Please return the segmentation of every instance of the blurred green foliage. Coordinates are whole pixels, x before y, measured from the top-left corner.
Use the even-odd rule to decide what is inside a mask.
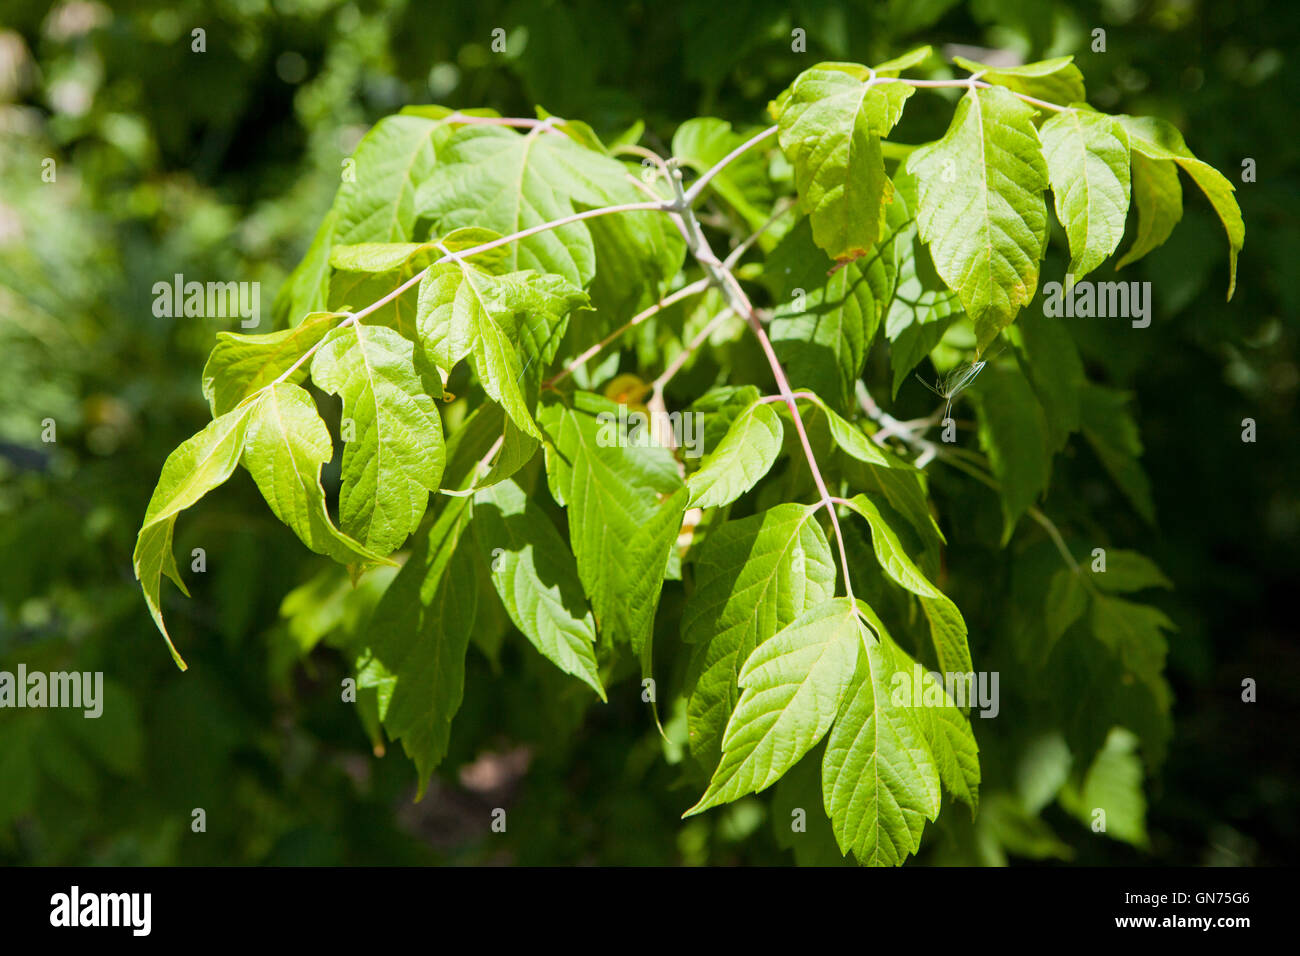
[[[377,757],[350,708],[337,704],[342,669],[326,602],[315,626],[280,617],[285,585],[308,581],[320,566],[265,510],[249,480],[232,481],[178,527],[177,554],[205,548],[209,573],[194,576],[194,599],[169,608],[190,672],[176,671],[149,619],[129,566],[134,533],[165,454],[208,420],[198,375],[219,323],[153,316],[150,288],[173,277],[262,282],[264,312],[331,200],[341,163],[373,120],[408,103],[436,102],[530,116],[536,103],[613,137],[644,117],[650,142],[665,147],[684,118],[711,114],[740,125],[762,122],[767,101],[818,59],[876,62],[918,43],[996,48],[1027,59],[1075,53],[1099,109],[1165,116],[1184,130],[1197,153],[1236,180],[1244,158],[1258,162],[1258,182],[1237,184],[1249,232],[1234,302],[1224,305],[1223,240],[1207,204],[1193,201],[1168,244],[1128,271],[1159,288],[1153,326],[1136,336],[1100,322],[1075,328],[1091,377],[1134,392],[1161,531],[1154,537],[1102,477],[1053,491],[1052,507],[1084,527],[1098,513],[1114,541],[1140,542],[1178,587],[1157,599],[1181,629],[1170,642],[1176,725],[1170,756],[1149,796],[1147,848],[1097,838],[1056,808],[1040,831],[997,798],[986,801],[978,827],[949,812],[921,863],[1057,857],[1084,863],[1267,863],[1291,860],[1300,825],[1298,752],[1278,738],[1299,712],[1300,654],[1291,609],[1300,559],[1300,451],[1290,430],[1297,416],[1300,180],[1290,114],[1300,97],[1293,8],[1260,0],[993,0],[545,2],[433,4],[392,0],[115,0],[113,4],[0,2],[0,669],[104,670],[113,704],[97,722],[53,712],[0,711],[0,861],[11,863],[782,863],[793,859],[764,820],[769,802],[755,798],[687,824],[674,755],[627,693],[599,709],[539,658],[507,644],[495,660],[473,653],[451,752],[426,800],[412,805],[412,771],[400,756]],[[980,669],[998,670],[1004,616],[985,580],[953,581]],[[1051,739],[1014,751],[981,734],[986,773],[1021,780],[1024,799],[1060,769]],[[946,111],[909,110],[904,142],[940,135]],[[1258,421],[1258,444],[1235,446],[1244,417]],[[508,833],[488,833],[494,806],[510,807]],[[953,516],[988,514],[983,502],[949,502]],[[1244,677],[1260,681],[1259,704],[1240,703]],[[801,783],[794,778],[775,795],[778,815]],[[191,810],[206,810],[207,833],[191,832]],[[928,410],[905,390],[900,415]],[[792,52],[793,30],[806,30],[806,52]],[[54,419],[58,441],[41,441],[44,420]],[[506,53],[490,49],[496,28],[505,30]],[[205,53],[192,52],[193,29],[204,30]],[[1105,52],[1093,52],[1095,28],[1105,30]]]

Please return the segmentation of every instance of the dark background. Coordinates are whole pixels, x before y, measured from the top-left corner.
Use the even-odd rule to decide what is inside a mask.
[[[631,700],[588,712],[575,694],[568,717],[534,702],[566,691],[551,673],[507,654],[512,694],[496,693],[487,663],[472,655],[465,706],[454,724],[453,751],[425,801],[413,804],[413,769],[398,752],[377,758],[350,709],[336,704],[342,661],[326,646],[301,659],[279,602],[319,565],[267,512],[250,481],[231,481],[178,524],[177,555],[205,546],[210,570],[167,607],[190,672],[177,672],[148,616],[129,563],[136,530],[165,455],[209,418],[198,377],[217,324],[152,316],[151,285],[181,272],[188,278],[261,281],[263,314],[329,205],[342,161],[371,122],[407,103],[436,102],[530,116],[534,102],[614,136],[640,117],[661,150],[680,121],[699,114],[759,124],[768,100],[817,60],[878,61],[923,43],[999,48],[1026,60],[1074,52],[1098,109],[1164,116],[1182,128],[1192,149],[1235,181],[1248,232],[1234,301],[1224,304],[1226,241],[1207,204],[1185,187],[1186,216],[1167,245],[1129,270],[1160,289],[1150,329],[1111,340],[1103,327],[1080,341],[1090,370],[1134,392],[1160,526],[1155,533],[1119,505],[1096,520],[1158,561],[1178,589],[1155,599],[1181,629],[1170,641],[1176,727],[1168,763],[1148,789],[1149,851],[1095,839],[1064,817],[1050,819],[1081,863],[1277,864],[1293,862],[1300,824],[1296,606],[1300,446],[1296,445],[1298,242],[1296,17],[1292,3],[1116,0],[1100,3],[1041,0],[642,3],[194,2],[32,3],[0,0],[0,668],[104,670],[113,683],[111,717],[89,721],[0,711],[0,862],[65,864],[482,862],[723,863],[790,861],[749,808],[681,824],[688,800]],[[947,112],[911,108],[898,138],[912,143],[941,134]],[[488,836],[487,810],[509,806],[512,833]],[[1258,421],[1258,443],[1237,443],[1243,417]],[[207,834],[190,833],[190,808],[206,808]],[[1244,677],[1259,681],[1259,703],[1240,702]],[[1257,160],[1258,182],[1239,183],[1244,157]],[[56,419],[58,443],[40,442],[41,420]],[[57,184],[40,182],[43,158],[57,161]],[[807,30],[807,53],[790,52],[793,28]],[[507,53],[489,51],[494,28],[507,31]],[[190,52],[192,29],[206,30],[206,53]],[[1106,53],[1089,50],[1096,27],[1106,30]]]

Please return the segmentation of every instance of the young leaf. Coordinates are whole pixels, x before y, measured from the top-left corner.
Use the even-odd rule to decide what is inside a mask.
[[[1048,235],[1043,191],[1048,187],[1047,171],[1033,119],[1035,111],[1006,90],[995,87],[969,92],[960,101],[948,131],[939,142],[919,148],[908,158],[907,170],[917,177],[919,194],[918,225],[922,239],[928,244],[939,276],[957,293],[975,328],[980,353],[1033,297],[1037,285],[1040,261]]]
[[[880,449],[886,464],[868,464],[855,459],[843,462],[842,471],[849,488],[863,491],[886,503],[908,521],[923,542],[926,550],[936,550],[946,542],[930,507],[922,472],[901,461],[886,450]]]
[[[814,518],[817,509],[811,505],[783,503],[768,510],[720,525],[706,538],[693,559],[693,586],[682,614],[682,641],[695,645],[690,667],[687,713],[692,752],[715,763],[718,758],[722,733],[738,699],[738,678],[742,664],[757,647],[807,611],[826,602],[835,595],[836,567],[826,536]]]
[[[931,46],[925,45],[900,56],[889,60],[874,67],[875,74],[879,77],[895,77],[900,73],[919,65],[931,57],[933,53]]]
[[[911,85],[894,82],[870,83],[865,68],[851,64],[825,63],[804,71],[777,103],[778,141],[794,168],[796,183],[804,209],[808,211],[815,243],[835,260],[852,260],[866,254],[882,235],[886,206],[893,201],[893,186],[885,172],[880,142],[900,119],[906,99],[915,91]]]
[[[333,269],[344,272],[380,274],[399,270],[417,256],[423,256],[421,266],[443,254],[431,243],[395,242],[374,242],[349,245],[336,245],[331,249],[330,264]]]
[[[845,597],[824,602],[806,612],[773,637],[758,646],[741,669],[738,681],[744,690],[723,734],[723,756],[703,797],[683,816],[689,816],[772,785],[824,736],[834,719],[853,676],[863,641],[862,628],[852,603]]]
[[[783,431],[779,415],[769,404],[754,402],[735,419],[724,438],[687,480],[691,495],[688,507],[718,507],[731,503],[748,491],[768,472],[781,450]]]
[[[578,571],[602,636],[615,643],[627,642],[639,655],[649,640],[670,550],[679,532],[688,494],[669,449],[651,444],[632,445],[618,430],[619,405],[593,393],[576,392],[570,406],[555,398],[543,405],[539,418],[546,437],[546,470],[551,493],[567,511],[571,545],[577,560]]]
[[[253,409],[251,403],[217,417],[201,431],[178,446],[167,458],[145,514],[133,554],[133,566],[153,619],[164,637],[175,662],[183,671],[186,666],[173,644],[163,620],[161,605],[161,575],[166,574],[188,597],[188,592],[176,566],[172,550],[172,534],[177,515],[228,479],[238,464],[244,449],[249,422]]]
[[[832,440],[845,454],[862,463],[887,467],[896,466],[902,468],[911,468],[895,458],[887,458],[886,453],[873,442],[858,426],[847,421],[831,408],[815,393],[808,393],[801,397],[826,415],[829,430]]]
[[[1128,136],[1124,126],[1110,116],[1078,108],[1057,113],[1045,122],[1039,131],[1055,201],[1056,215],[1066,229],[1072,258],[1069,271],[1078,280],[1102,263],[1115,249],[1122,238],[1130,199],[1130,165]]]
[[[418,526],[427,506],[429,493],[438,491],[446,460],[441,421],[433,399],[425,394],[414,364],[414,344],[389,328],[354,323],[331,333],[312,361],[312,378],[320,387],[343,398],[343,417],[353,423],[356,437],[345,442],[339,505],[341,529],[369,549],[385,555],[394,551]]]
[[[329,433],[310,396],[303,388],[285,382],[267,388],[251,404],[242,461],[275,515],[296,534],[310,550],[349,565],[391,562],[336,529],[329,517],[320,478],[320,468],[334,456]]]
[[[364,631],[371,640],[358,654],[356,665],[358,687],[377,690],[380,717],[389,736],[402,741],[405,752],[416,762],[421,797],[430,776],[447,751],[451,723],[463,697],[465,652],[475,624],[477,592],[472,561],[458,545],[471,513],[469,497],[450,497],[430,530],[417,536],[411,554],[382,597]]]
[[[357,310],[379,302],[442,256],[442,252],[431,243],[402,244],[386,253],[375,251],[380,247],[352,247],[338,260],[346,264],[360,266],[359,271],[336,270],[330,278],[328,300],[330,308],[336,311]],[[366,315],[365,322],[371,325],[383,325],[393,329],[409,340],[417,341],[417,299],[408,292],[391,299]],[[375,271],[388,262],[396,263],[395,267],[387,271]]]
[[[506,480],[475,494],[472,526],[478,547],[491,570],[492,582],[512,621],[541,654],[565,672],[589,684],[604,701],[605,695],[597,670],[594,646],[596,635],[594,620],[582,591],[575,560],[549,518],[514,481]]]

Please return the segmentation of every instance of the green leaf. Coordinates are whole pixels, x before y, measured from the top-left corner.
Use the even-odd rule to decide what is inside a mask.
[[[714,529],[692,555],[693,585],[681,616],[682,641],[695,645],[689,676],[688,724],[692,752],[711,762],[718,758],[723,730],[738,698],[738,679],[742,664],[757,647],[807,611],[833,598],[837,571],[825,534],[813,518],[817,509],[811,505],[784,503],[757,514],[724,523]]]
[[[1081,573],[1077,573],[1069,568],[1061,568],[1053,576],[1045,599],[1044,625],[1048,644],[1040,651],[1044,659],[1051,648],[1083,614],[1087,608],[1088,596]]]
[[[1131,151],[1132,194],[1138,212],[1137,233],[1132,244],[1116,265],[1117,270],[1141,258],[1165,242],[1182,216],[1182,192],[1175,163],[1168,160],[1153,160],[1136,151]]]
[[[413,238],[416,214],[415,195],[417,186],[429,176],[435,167],[433,133],[439,122],[410,114],[385,117],[367,133],[355,150],[353,176],[344,179],[335,202],[336,218],[334,232],[334,244],[346,245],[368,242],[403,242]]]
[[[1149,688],[1163,709],[1167,707],[1171,694],[1163,675],[1168,646],[1163,632],[1175,630],[1175,626],[1163,612],[1151,606],[1138,604],[1119,598],[1097,595],[1092,602],[1091,624],[1097,639],[1116,652],[1125,669]]]
[[[288,277],[277,294],[272,308],[274,325],[279,328],[289,327],[305,316],[324,311],[328,300],[330,273],[330,251],[337,212],[331,209],[323,219],[303,259]]]
[[[500,404],[520,431],[538,440],[542,436],[533,419],[532,406],[536,391],[524,381],[525,369],[532,370],[536,382],[559,348],[570,312],[589,303],[586,295],[559,276],[520,272],[497,276],[481,271],[467,260],[432,267],[420,282],[417,323],[422,341],[440,368],[449,371],[458,360],[471,355],[480,382],[489,396]]]
[[[309,394],[297,385],[281,383],[268,388],[251,404],[242,461],[275,515],[296,534],[310,550],[330,557],[342,564],[365,566],[374,563],[389,563],[385,557],[372,551],[335,528],[329,516],[320,479],[320,468],[334,456],[329,433]]]
[[[908,375],[938,344],[948,329],[962,315],[959,297],[946,286],[935,271],[930,255],[925,250],[913,219],[899,234],[896,240],[898,252],[898,272],[895,290],[885,319],[885,335],[891,343],[890,363],[893,374],[892,395],[896,396],[899,388]],[[910,189],[914,197],[915,180],[905,175],[896,175],[895,181],[899,191],[896,202],[902,202]],[[915,208],[914,198],[908,204]]]
[[[781,450],[783,435],[780,417],[769,403],[754,402],[734,420],[725,436],[713,451],[705,457],[699,469],[687,479],[691,494],[688,507],[718,507],[731,503],[748,491],[769,471]]]
[[[437,492],[446,461],[441,421],[433,399],[423,393],[423,386],[414,366],[414,344],[389,328],[354,323],[332,332],[312,360],[312,379],[322,388],[342,397],[344,421],[351,420],[356,436],[344,445],[340,499],[340,528],[368,548],[386,556],[398,547],[419,525],[427,506],[429,492]]]
[[[500,127],[467,127],[460,129],[440,152],[438,167],[419,190],[419,208],[444,231],[461,226],[480,226],[507,235],[570,215],[580,208],[595,208],[616,203],[646,200],[625,178],[625,165],[580,145],[563,134],[534,131],[521,135]],[[655,292],[679,267],[684,246],[669,231],[673,226],[661,213],[647,212],[573,223],[526,237],[507,247],[506,266],[509,270],[532,269],[561,276],[577,287],[586,287],[600,271],[627,287],[616,295],[619,300],[642,295],[646,286]],[[603,290],[592,290],[599,302]]]
[[[1245,229],[1239,207],[1233,195],[1235,188],[1229,180],[1211,166],[1196,158],[1187,147],[1180,132],[1167,121],[1152,117],[1117,116],[1117,121],[1123,125],[1129,134],[1133,150],[1152,160],[1172,161],[1189,174],[1211,203],[1224,226],[1229,242],[1230,281],[1227,298],[1231,300],[1235,287],[1238,255],[1244,244]],[[1165,209],[1170,208],[1166,198]]]
[[[230,477],[243,454],[254,405],[249,404],[217,417],[201,431],[178,446],[166,459],[140,528],[133,556],[133,567],[153,619],[165,639],[175,662],[183,671],[186,666],[173,644],[164,622],[161,607],[161,578],[165,573],[188,597],[188,592],[176,566],[172,549],[172,537],[176,517]]]
[[[930,623],[932,637],[941,668],[947,673],[967,673],[973,669],[967,638],[967,628],[958,608],[947,596],[928,580],[906,552],[897,534],[874,501],[865,494],[859,494],[846,501],[847,506],[866,520],[870,526],[873,550],[879,563],[889,577],[902,587],[921,598],[923,607]]]
[[[565,672],[589,684],[604,701],[605,695],[597,670],[594,646],[596,635],[594,619],[582,591],[575,559],[549,518],[514,481],[506,480],[475,494],[473,526],[476,542],[491,570],[493,584],[512,621],[541,654]]]
[[[1143,449],[1136,424],[1126,407],[1130,396],[1126,393],[1087,382],[1079,398],[1082,430],[1105,468],[1139,514],[1150,524],[1156,523],[1149,481],[1139,461]]]
[[[809,214],[815,243],[835,260],[851,260],[867,254],[881,236],[885,225],[885,207],[893,201],[893,185],[885,172],[879,139],[887,136],[901,116],[906,99],[915,91],[910,85],[894,82],[870,83],[866,69],[852,64],[826,63],[802,72],[778,103],[779,143],[794,168],[796,184],[804,208]]]
[[[868,464],[857,459],[843,463],[844,478],[851,489],[864,491],[878,500],[882,500],[908,521],[929,550],[938,548],[946,542],[929,505],[923,473],[881,448],[884,464]]]
[[[889,60],[874,67],[874,71],[877,76],[884,77],[895,76],[924,62],[934,54],[931,46],[926,45],[915,49],[898,57]]]
[[[1032,310],[1022,316],[1014,329],[1020,334],[1018,343],[1026,359],[1022,366],[1043,408],[1049,432],[1049,448],[1053,454],[1064,448],[1070,435],[1080,427],[1080,395],[1086,382],[1083,364],[1074,341],[1064,323],[1058,318]]]
[[[1130,198],[1130,152],[1127,131],[1112,117],[1079,108],[1055,114],[1043,124],[1039,131],[1055,201],[1056,215],[1066,230],[1072,257],[1069,272],[1078,280],[1101,264],[1116,248],[1123,236]]]
[[[1143,790],[1144,774],[1142,762],[1137,753],[1138,738],[1126,729],[1117,727],[1111,729],[1104,746],[1094,759],[1080,786],[1067,785],[1059,796],[1060,804],[1082,822],[1095,830],[1097,809],[1105,811],[1105,833],[1112,838],[1145,849],[1148,845],[1145,817],[1146,802]]]
[[[1047,221],[1043,192],[1049,183],[1031,108],[1005,90],[995,87],[970,92],[961,99],[944,139],[918,149],[908,158],[907,170],[917,177],[919,196],[918,225],[922,239],[928,244],[939,275],[957,294],[975,326],[980,353],[1035,295],[1040,261],[1047,239]]]
[[[203,392],[215,417],[231,411],[242,401],[283,374],[330,331],[342,316],[338,313],[318,312],[307,315],[296,327],[262,335],[243,335],[227,332],[217,332],[217,341],[203,369]],[[285,380],[296,385],[306,377],[307,367],[305,362]]]
[[[958,800],[966,804],[974,816],[979,808],[979,788],[981,777],[978,749],[969,717],[962,711],[933,672],[928,672],[890,641],[892,651],[897,659],[911,664],[912,681],[920,683],[922,700],[927,702],[913,713],[938,772],[941,784]],[[959,680],[969,678],[973,682],[976,676],[970,671],[945,671]],[[879,620],[872,617],[873,626]],[[963,702],[968,708],[972,701]]]
[[[1092,572],[1093,580],[1100,589],[1113,593],[1128,593],[1158,587],[1168,589],[1173,587],[1172,583],[1151,560],[1134,551],[1106,548],[1106,570],[1102,572]]]
[[[1064,56],[1014,67],[995,67],[979,63],[956,55],[953,62],[971,72],[980,74],[980,78],[997,86],[1005,87],[1015,92],[1063,106],[1086,100],[1086,94],[1082,72],[1073,64],[1071,56]]]
[[[896,673],[912,675],[910,664],[881,628],[877,640],[860,639],[866,645],[842,709],[828,738],[822,768],[824,805],[842,852],[851,852],[862,865],[898,865],[918,848],[925,820],[936,818],[941,806],[939,770],[925,738],[920,709],[894,703],[892,697]]]
[[[458,545],[471,513],[470,498],[450,498],[429,530],[418,535],[408,559],[383,595],[365,631],[371,641],[358,654],[356,665],[358,687],[376,690],[380,717],[388,736],[402,741],[405,752],[416,762],[421,798],[431,773],[446,754],[452,720],[462,701],[466,650],[475,625],[477,601],[473,563]]]
[[[551,494],[567,511],[571,545],[577,560],[578,571],[601,634],[614,643],[626,642],[640,655],[650,637],[668,556],[679,531],[688,495],[670,449],[653,445],[632,446],[617,433],[619,405],[593,393],[576,392],[571,406],[553,398],[541,407],[540,422],[546,437],[546,470]]]
[[[540,445],[537,440],[520,432],[506,416],[500,405],[486,401],[474,409],[450,437],[447,444],[448,464],[443,478],[444,486],[451,489],[463,490],[472,483],[476,488],[487,487],[512,476],[532,459]],[[485,476],[479,469],[480,463],[499,439],[503,442]]]
[[[809,219],[802,219],[786,235],[764,264],[764,279],[776,302],[768,332],[778,357],[794,385],[814,389],[838,409],[847,410],[855,403],[854,387],[895,286],[898,269],[897,239],[907,223],[908,208],[899,200],[890,206],[885,234],[869,255],[832,271],[831,264],[813,242]]]
[[[729,721],[722,742],[723,756],[702,799],[683,815],[689,816],[772,785],[825,735],[835,717],[855,669],[863,639],[861,625],[851,601],[839,597],[813,607],[760,646],[747,659],[738,676],[743,693]]]
[[[414,237],[414,185],[428,175],[434,164],[434,139],[442,128],[443,113],[434,118],[409,115],[388,117],[376,124],[358,144],[332,207],[322,223],[301,263],[297,266],[276,298],[273,310],[277,326],[289,326],[297,317],[325,310],[330,300],[332,247],[336,242],[345,245],[372,242],[404,242]],[[367,290],[359,290],[351,305],[360,309],[391,289],[392,285],[362,300]],[[398,328],[400,303],[383,312],[394,316],[391,324]],[[345,298],[335,298],[335,306],[347,302]]]
[[[357,311],[383,300],[442,256],[441,251],[428,243],[410,245],[404,244],[391,254],[391,261],[396,262],[396,267],[388,271],[367,271],[384,264],[386,254],[363,250],[355,256],[347,255],[339,261],[366,267],[359,271],[336,270],[330,279],[328,302],[331,309],[337,311]],[[417,304],[416,296],[407,291],[365,315],[366,324],[388,326],[409,340],[416,341],[418,337],[416,328]],[[403,258],[402,251],[409,248],[411,252]]]
[[[816,394],[805,392],[800,396],[800,400],[810,403],[826,416],[828,428],[832,439],[838,448],[855,460],[868,464],[888,467],[896,465],[901,468],[911,468],[897,459],[892,459],[869,437],[856,425],[844,419]]]
[[[443,254],[430,243],[392,242],[377,242],[349,245],[336,245],[331,249],[330,264],[332,268],[344,272],[380,274],[399,270],[417,256],[423,255],[426,262]],[[370,303],[357,303],[358,307]]]
[[[1009,541],[1017,521],[1047,488],[1051,466],[1047,424],[1043,409],[1028,382],[1017,369],[1004,366],[991,366],[985,369],[978,383],[980,445],[988,455],[990,467],[999,481],[1004,523],[1003,544]]]

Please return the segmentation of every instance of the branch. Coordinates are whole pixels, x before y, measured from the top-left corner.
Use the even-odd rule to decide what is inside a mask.
[[[712,280],[707,277],[695,281],[677,290],[637,315],[619,328],[569,362],[559,373],[543,384],[543,388],[552,388],[578,368],[628,331],[677,301],[705,290],[712,284]]]
[[[640,211],[670,211],[672,203],[657,201],[620,204],[579,212],[520,231],[456,253],[448,253],[415,274],[396,288],[360,311],[349,313],[337,328],[342,329],[354,324],[365,316],[374,312],[419,283],[434,266],[480,254],[526,237],[590,218],[617,213]],[[302,355],[283,373],[263,388],[272,387],[285,381],[325,343],[323,338]]]
[[[695,352],[724,320],[733,314],[729,307],[724,309],[711,319],[689,343],[685,345],[660,376],[653,381],[652,388],[655,396],[662,402],[662,394],[665,386],[686,363]]]
[[[692,184],[691,188],[680,197],[680,201],[688,206],[692,205],[710,181],[729,164],[754,146],[765,140],[777,132],[778,127],[773,126],[764,130],[736,148],[724,157]]]
[[[890,82],[900,82],[918,88],[990,88],[996,85],[979,79],[974,75],[966,78],[949,80],[922,80],[894,77],[877,77],[873,75],[867,82],[867,86]],[[1052,103],[1018,92],[1007,87],[1001,87],[1023,101],[1055,112],[1074,112],[1076,108]]]
[[[826,506],[838,547],[847,597],[854,600],[844,539],[829,491],[822,476],[786,375],[750,300],[728,267],[716,258],[692,212],[688,193],[683,191],[679,170],[670,180],[677,198],[672,211],[691,253],[718,286],[732,311],[746,321],[760,343],[782,398],[789,409],[822,505]],[[743,150],[734,151],[697,182],[693,188],[698,187]],[[751,146],[762,137],[754,137],[744,148]],[[767,131],[767,136],[776,131],[774,127]]]

